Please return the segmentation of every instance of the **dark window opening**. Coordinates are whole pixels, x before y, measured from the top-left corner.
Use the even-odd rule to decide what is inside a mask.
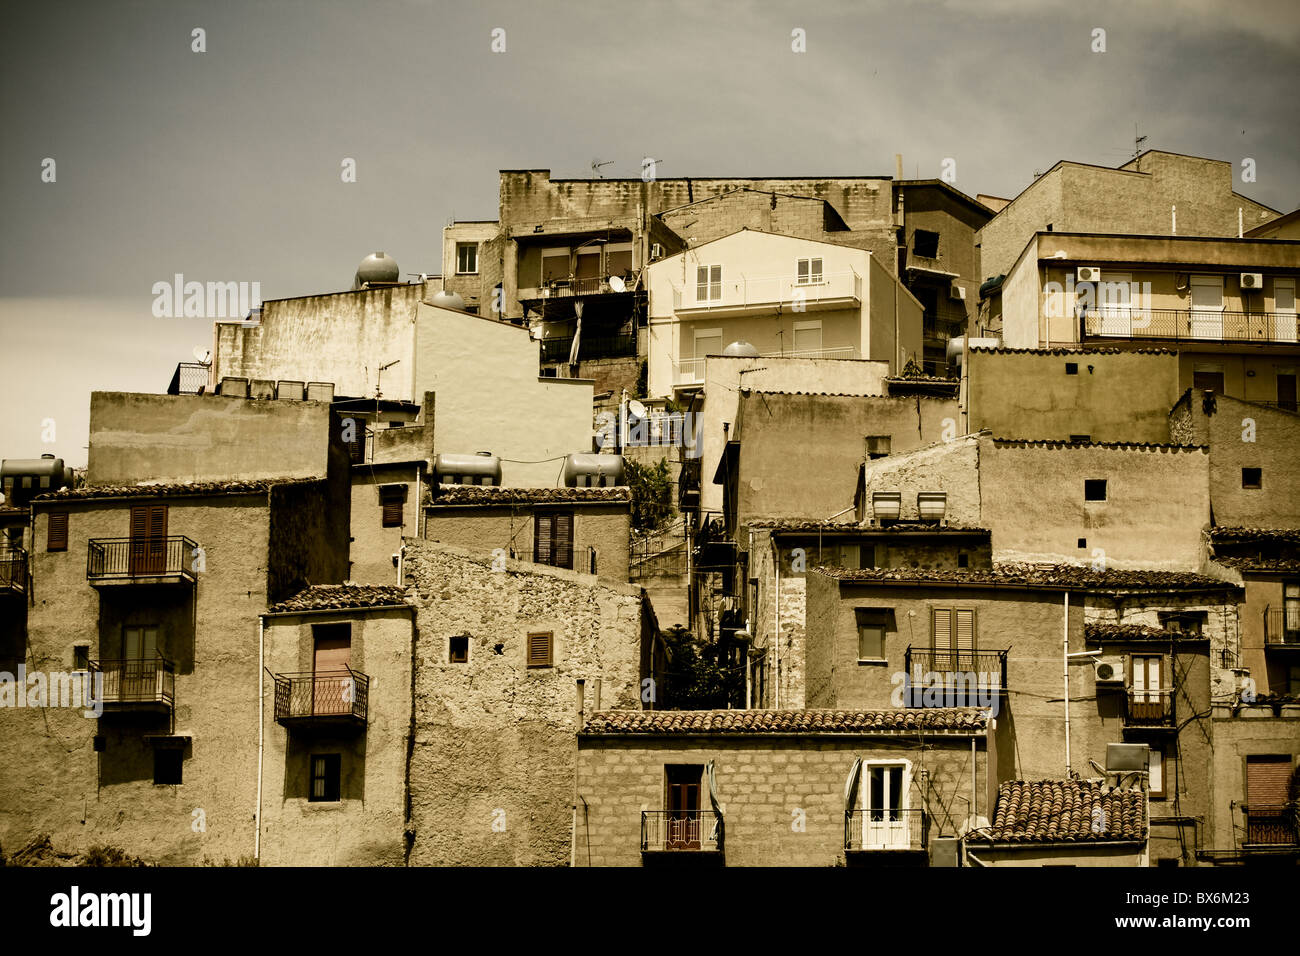
[[[89,669],[89,658],[90,650],[89,646],[83,645],[74,646],[73,661],[73,669],[76,671],[84,671]]]
[[[309,795],[309,802],[336,802],[340,801],[341,763],[341,754],[319,754],[311,756],[311,787]]]
[[[859,567],[862,569],[871,569],[877,567],[876,560],[876,549],[874,544],[862,544],[860,547],[860,556]]]
[[[171,747],[154,749],[154,785],[180,785],[182,781],[183,758],[184,754],[183,749]]]
[[[1242,468],[1241,472],[1243,489],[1260,489],[1262,486],[1262,469],[1258,468]]]
[[[1202,635],[1204,623],[1206,619],[1206,612],[1158,612],[1158,618],[1162,627],[1168,631],[1191,637],[1198,637]]]
[[[915,256],[926,258],[938,258],[939,233],[927,230],[916,229],[913,236],[913,252]]]
[[[1067,375],[1078,375],[1078,363],[1070,362],[1065,363],[1065,371]]]
[[[958,568],[967,568],[969,565],[969,554],[962,552],[958,554],[957,561]]]
[[[1089,434],[1078,434],[1070,436],[1070,441],[1074,443],[1089,443],[1091,439]]]
[[[891,451],[891,435],[877,435],[875,436],[866,436],[865,440],[866,448],[866,457],[871,460],[887,457]]]
[[[1107,498],[1107,479],[1087,479],[1085,482],[1085,501],[1105,501]]]
[[[1087,547],[1087,538],[1078,538],[1077,541],[1077,547],[1082,549]]]
[[[452,636],[449,641],[449,663],[467,663],[468,659],[469,635],[466,634]]]
[[[1194,371],[1193,378],[1193,388],[1199,391],[1209,390],[1220,394],[1224,393],[1224,373],[1220,371]]]

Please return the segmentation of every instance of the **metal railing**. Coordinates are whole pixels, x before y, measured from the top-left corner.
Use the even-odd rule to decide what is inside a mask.
[[[340,670],[275,674],[275,717],[277,721],[346,717],[356,718],[363,722],[367,719],[368,691],[369,676],[348,667]]]
[[[779,351],[762,353],[760,357],[771,358],[834,359],[839,360],[858,358],[858,350],[851,346],[829,348]],[[704,383],[706,357],[682,359],[674,363],[674,385],[691,384],[700,384]]]
[[[579,343],[579,352],[578,356],[580,360],[632,356],[636,354],[636,337],[632,333],[612,336],[597,337],[581,336]],[[541,339],[541,362],[568,362],[572,350],[573,336]]]
[[[1243,805],[1246,832],[1244,843],[1248,845],[1267,846],[1300,846],[1300,822],[1295,804],[1284,805]]]
[[[88,544],[87,577],[90,581],[173,575],[185,576],[193,579],[200,556],[197,543],[184,536],[91,539]]]
[[[862,279],[854,270],[822,274],[818,282],[800,281],[797,275],[785,275],[750,277],[727,277],[725,265],[721,283],[687,283],[685,289],[673,287],[673,311],[710,311],[762,306],[786,306],[800,308],[830,300],[861,300]]]
[[[209,382],[210,366],[205,364],[183,362],[178,364],[167,390],[167,395],[176,395],[187,394],[191,395],[204,394],[208,387]]]
[[[25,550],[20,548],[0,550],[0,591],[9,591],[22,592],[26,590],[27,574],[27,554]]]
[[[939,701],[935,706],[982,706],[980,699],[1004,691],[1007,686],[1007,650],[938,650],[908,647],[905,653],[905,670],[908,677],[906,707],[923,707],[928,694]]]
[[[1175,696],[1173,690],[1138,690],[1130,688],[1125,695],[1126,708],[1124,722],[1126,727],[1175,727]]]
[[[1265,609],[1265,645],[1285,645],[1300,648],[1300,606]]]
[[[928,845],[930,821],[929,815],[922,809],[856,809],[845,812],[845,851],[869,850],[924,850]]]
[[[1243,312],[1181,309],[1177,310],[1145,309],[1116,307],[1086,310],[1081,316],[1084,337],[1148,338],[1192,342],[1210,341],[1217,342],[1295,343],[1300,342],[1300,326],[1295,312]],[[1046,311],[1043,318],[1059,320],[1062,316]]]
[[[711,810],[683,810],[679,811],[641,811],[641,851],[718,851],[723,849],[724,837],[724,823],[722,815]]]
[[[174,705],[175,687],[175,672],[173,663],[158,654],[154,657],[92,661],[88,665],[89,672],[93,675],[98,673],[103,675],[102,699],[105,704],[162,704],[170,707]]]
[[[637,280],[637,273],[633,270],[625,270],[618,278],[622,279],[624,288],[619,293],[610,284],[608,275],[585,277],[571,276],[567,278],[550,280],[539,286],[519,289],[519,298],[526,299],[549,297],[553,298],[607,294],[623,294],[633,291]]]

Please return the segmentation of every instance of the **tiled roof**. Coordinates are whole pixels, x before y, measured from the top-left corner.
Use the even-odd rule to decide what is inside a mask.
[[[1105,642],[1110,641],[1159,641],[1188,640],[1183,636],[1160,628],[1147,625],[1089,621],[1084,624],[1085,639],[1089,641]]]
[[[992,842],[1001,843],[1144,841],[1147,835],[1145,797],[1140,790],[1120,790],[1103,787],[1098,781],[1061,780],[1007,781],[999,786],[995,815],[992,826],[977,832]]]
[[[19,507],[4,505],[0,505],[0,515],[7,515],[24,516],[28,514],[28,509],[24,507]]]
[[[454,485],[439,485],[437,495],[430,500],[432,505],[490,505],[600,502],[631,502],[630,490],[627,486],[609,487],[589,487],[523,488],[488,486]]]
[[[278,478],[243,480],[209,481],[108,486],[104,485],[87,486],[75,489],[65,489],[37,496],[33,500],[37,502],[116,497],[170,497],[257,493],[265,492],[276,485],[308,483],[322,481],[323,477],[306,478]]]
[[[405,590],[395,586],[346,585],[319,585],[306,588],[291,598],[268,607],[270,613],[338,609],[348,609],[400,605],[405,603]]]
[[[1027,439],[1003,437],[993,437],[995,445],[1005,445],[1021,447],[1071,447],[1075,448],[1094,447],[1134,449],[1200,451],[1208,453],[1209,445],[1145,442],[1106,441],[1091,441],[1083,442],[1064,439]]]
[[[960,386],[959,380],[936,376],[891,376],[884,379],[891,387],[901,385],[936,386],[947,386],[955,389]]]
[[[969,351],[976,352],[1019,354],[1065,355],[1108,354],[1132,353],[1143,354],[1160,354],[1177,355],[1178,351],[1161,348],[1126,349],[1101,347],[1093,348],[1065,348],[1061,347],[1051,348],[1025,348],[972,346]]]
[[[963,533],[988,533],[988,529],[950,524],[943,525],[923,522],[899,522],[883,527],[866,523],[794,518],[769,518],[753,520],[745,525],[747,529],[781,531],[808,531],[853,532],[884,534],[904,532],[920,532],[938,534]]]
[[[877,398],[885,399],[890,397],[876,392],[839,392],[811,391],[773,387],[754,388],[742,386],[738,389],[739,393],[747,397],[751,395],[777,395],[815,397]]]
[[[934,570],[930,569],[867,569],[817,568],[816,572],[844,581],[871,583],[920,583],[1018,586],[1079,589],[1101,591],[1129,591],[1236,590],[1238,586],[1227,581],[1189,572],[1117,569],[1097,571],[1088,566],[1057,565],[1003,564],[987,569]]]
[[[1214,543],[1258,542],[1265,543],[1300,544],[1300,529],[1259,528],[1253,527],[1214,527],[1209,530],[1209,536]]]
[[[588,715],[583,732],[590,735],[652,734],[657,735],[869,734],[878,732],[945,731],[965,733],[984,732],[988,713],[982,709],[934,708],[875,711],[822,710],[633,711],[601,711]]]
[[[1288,573],[1300,572],[1300,559],[1243,557],[1233,556],[1217,556],[1213,559],[1220,564],[1231,567],[1243,572]]]

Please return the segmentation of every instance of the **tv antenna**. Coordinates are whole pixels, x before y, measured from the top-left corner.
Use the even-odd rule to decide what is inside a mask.
[[[375,398],[378,399],[382,397],[382,393],[380,387],[380,381],[382,374],[382,372],[392,367],[400,362],[400,360],[393,360],[393,361],[379,367],[377,371],[376,382],[376,391]]]
[[[1135,161],[1139,161],[1142,146],[1146,141],[1148,137],[1145,135],[1139,135],[1139,128],[1137,123],[1135,123],[1134,157]],[[1140,171],[1140,167],[1136,171]]]
[[[591,167],[593,174],[595,174],[597,178],[604,178],[600,170],[602,168],[609,165],[612,165],[614,161],[601,161],[597,158],[593,158],[591,162]]]

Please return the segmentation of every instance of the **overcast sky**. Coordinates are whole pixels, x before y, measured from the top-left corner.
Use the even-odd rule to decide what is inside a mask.
[[[392,1],[51,2],[7,6],[0,44],[0,230],[0,457],[35,457],[47,451],[84,466],[89,392],[100,389],[164,391],[176,363],[211,338],[211,320],[153,317],[153,285],[181,272],[187,280],[259,282],[263,299],[346,289],[362,256],[383,249],[408,273],[440,272],[441,229],[449,219],[495,219],[498,168],[550,168],[556,177],[589,177],[593,158],[611,162],[605,176],[639,177],[642,156],[656,157],[660,176],[893,175],[895,153],[903,153],[906,176],[936,177],[945,158],[955,158],[958,189],[1011,197],[1059,159],[1117,166],[1132,155],[1135,123],[1151,147],[1229,160],[1238,166],[1237,191],[1285,212],[1300,205],[1300,5],[1291,0],[1092,2],[1041,0],[873,2],[616,2],[445,3]],[[1257,183],[1239,182],[1244,157],[1256,159]],[[791,52],[794,29],[806,31],[806,53]],[[345,157],[356,162],[356,183],[341,182]],[[194,28],[205,30],[206,52],[192,52]],[[495,28],[505,30],[505,53],[491,51]],[[41,181],[45,159],[55,159],[55,182]],[[1092,52],[1096,28],[1105,29],[1105,53]],[[53,418],[55,442],[41,441]]]

